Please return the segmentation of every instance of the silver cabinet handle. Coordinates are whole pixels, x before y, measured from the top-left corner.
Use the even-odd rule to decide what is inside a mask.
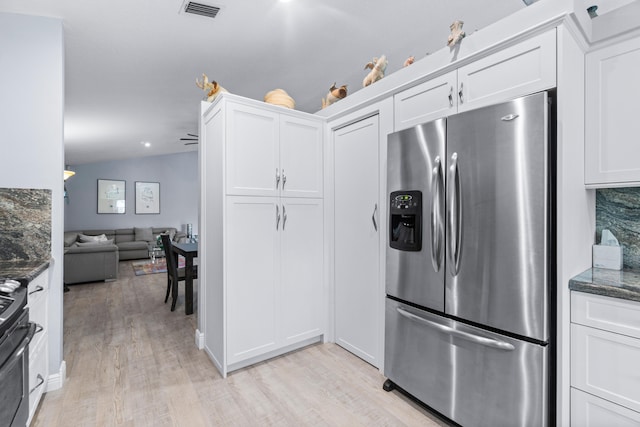
[[[285,205],[282,206],[283,214],[283,225],[282,229],[284,232],[287,219],[286,209]]]
[[[448,96],[450,107],[453,107],[453,86],[450,86],[450,91]]]
[[[448,224],[447,231],[449,270],[453,276],[458,274],[460,265],[462,236],[462,223],[461,188],[458,163],[458,155],[454,152],[451,158],[451,165],[449,169],[449,204],[447,208],[447,214]]]
[[[32,393],[42,385],[44,384],[44,379],[41,374],[38,374],[37,376],[38,384],[35,385],[29,392],[30,395]]]
[[[279,226],[280,218],[279,207],[276,203],[275,208],[276,206],[276,230],[278,230]]]
[[[458,94],[459,98],[461,104],[464,103],[463,92],[463,84],[461,81]]]
[[[284,168],[282,171],[282,190],[284,190],[287,179]]]
[[[43,287],[38,285],[35,290],[32,291],[27,294],[30,295],[31,295],[35,293],[43,291],[44,289]]]
[[[41,332],[45,329],[44,328],[42,325],[38,324],[36,324],[36,329],[34,334],[36,334]]]
[[[516,348],[513,345],[507,342],[458,330],[453,328],[419,316],[409,312],[400,307],[397,307],[397,312],[401,315],[407,318],[420,323],[429,327],[450,335],[459,338],[481,345],[501,350],[512,351]]]
[[[373,225],[375,231],[378,231],[378,228],[376,220],[376,215],[378,207],[376,202],[374,208],[372,215],[372,219]]]
[[[276,189],[280,188],[279,187],[280,179],[280,175],[279,170],[280,169],[276,168],[276,172],[275,176],[276,180]]]
[[[442,171],[441,159],[438,155],[434,161],[435,165],[432,170],[431,203],[431,259],[433,268],[437,272],[439,271],[443,261],[442,246],[444,239],[444,230],[441,212],[444,195],[444,181]]]

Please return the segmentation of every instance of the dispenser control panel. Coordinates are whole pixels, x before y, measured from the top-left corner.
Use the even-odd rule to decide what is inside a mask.
[[[392,248],[404,251],[420,251],[422,248],[422,195],[421,191],[410,190],[390,192],[389,202],[390,200],[389,237],[389,243]]]
[[[392,207],[396,209],[408,209],[413,207],[417,207],[418,203],[417,197],[414,201],[414,196],[410,194],[397,194],[392,201]]]

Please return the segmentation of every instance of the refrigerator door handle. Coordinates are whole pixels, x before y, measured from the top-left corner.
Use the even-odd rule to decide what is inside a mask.
[[[515,350],[515,347],[510,343],[487,337],[473,334],[468,332],[461,331],[453,328],[422,317],[409,312],[400,307],[395,308],[399,314],[407,318],[439,331],[457,338],[463,339],[477,344],[501,350],[510,351]]]
[[[378,208],[377,203],[375,203],[374,208],[372,215],[372,220],[375,231],[378,231],[378,228],[376,220],[376,215]]]
[[[449,195],[448,218],[447,236],[450,273],[454,276],[458,274],[460,265],[462,230],[462,224],[461,188],[458,164],[458,155],[455,151],[451,157],[451,165],[449,169],[449,180],[451,191]]]
[[[442,169],[441,161],[438,155],[434,161],[435,165],[432,170],[431,207],[431,259],[434,270],[437,272],[439,271],[443,260],[442,247],[444,236],[443,220],[441,216],[441,205],[444,195]]]

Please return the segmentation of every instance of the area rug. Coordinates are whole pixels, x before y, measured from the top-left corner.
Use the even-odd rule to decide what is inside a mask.
[[[155,262],[148,260],[132,261],[132,266],[134,270],[136,276],[159,273],[167,273],[166,258],[156,258]],[[183,257],[179,257],[178,267],[181,268],[185,267],[185,261]]]

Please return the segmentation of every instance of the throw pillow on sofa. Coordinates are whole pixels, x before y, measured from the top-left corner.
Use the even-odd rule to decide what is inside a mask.
[[[153,236],[152,227],[142,228],[135,227],[134,230],[135,237],[135,241],[142,241],[153,242],[155,241],[155,237]]]
[[[86,242],[77,242],[72,245],[73,246],[81,247],[92,246],[109,245],[113,245],[114,243],[113,239],[109,239],[105,240],[98,240]]]
[[[64,235],[64,246],[67,247],[71,246],[74,243],[78,240],[78,233],[69,232],[65,232]]]
[[[97,242],[103,242],[108,240],[105,234],[97,235],[93,236],[81,234],[79,234],[78,237],[78,241],[82,243]]]

